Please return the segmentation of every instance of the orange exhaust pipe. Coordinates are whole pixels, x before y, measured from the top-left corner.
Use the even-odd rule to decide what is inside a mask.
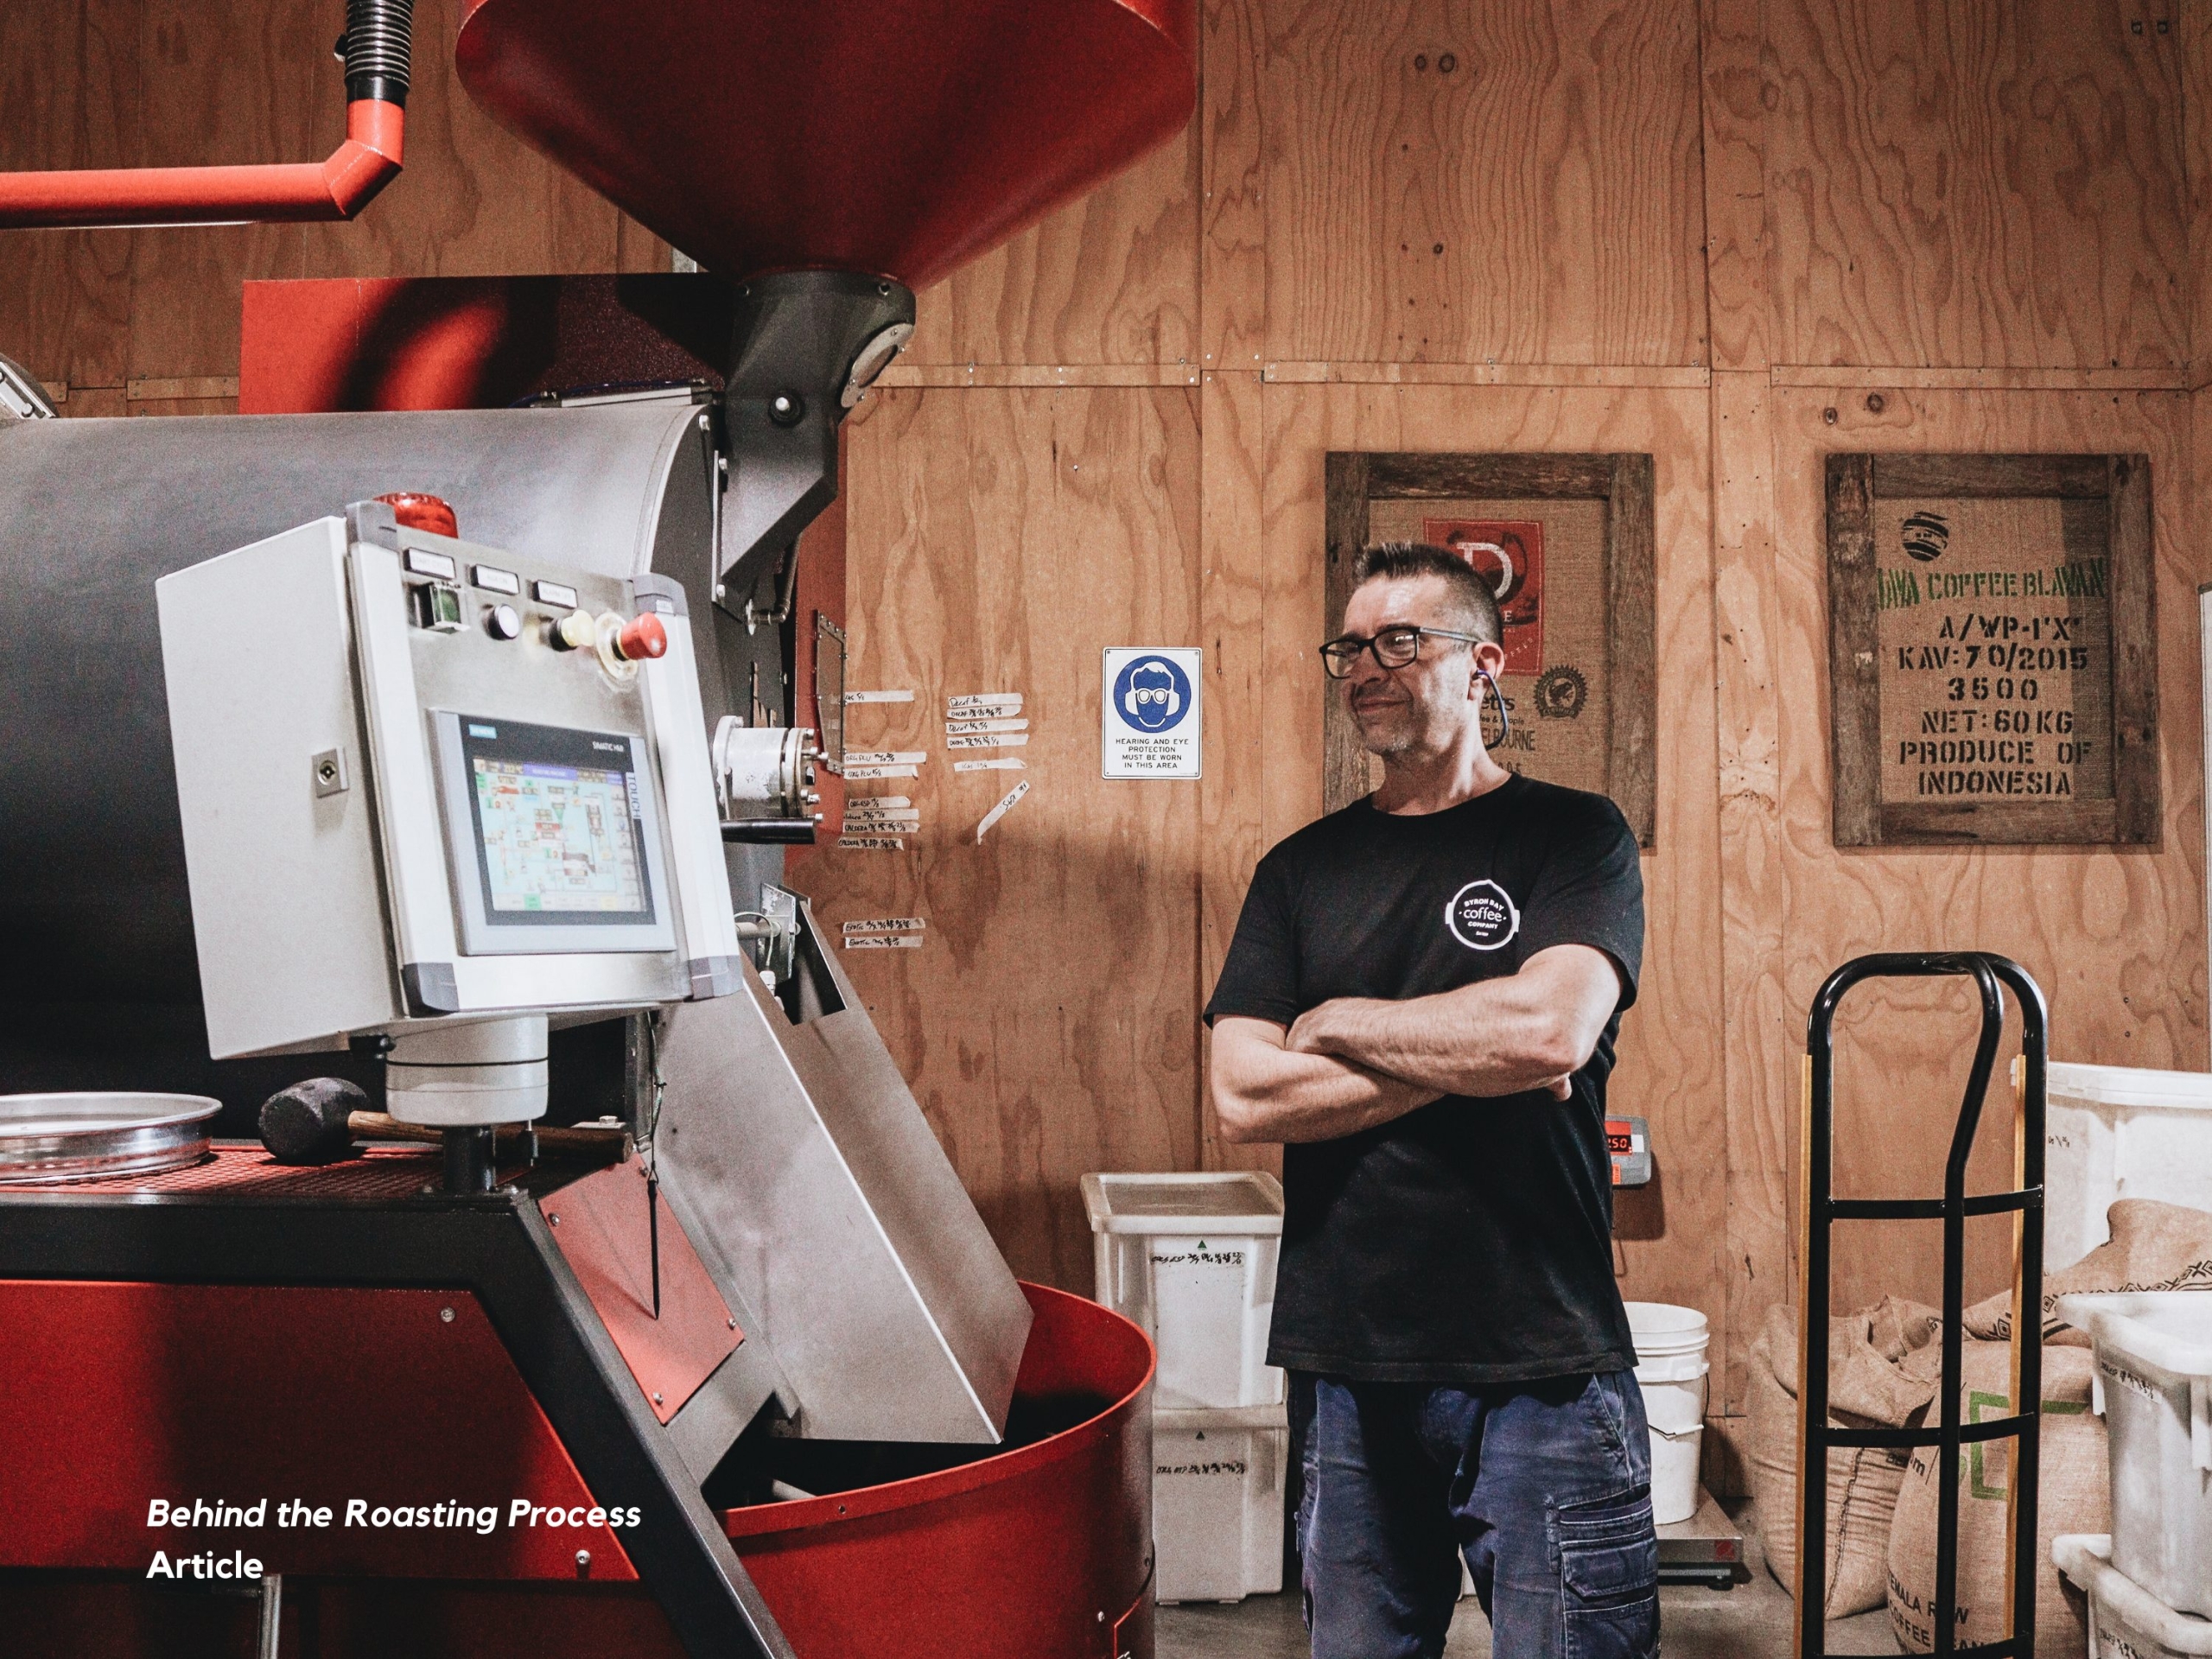
[[[404,110],[395,103],[364,99],[348,104],[348,138],[325,162],[0,173],[0,229],[115,227],[350,219],[401,170]]]
[[[414,0],[349,0],[347,33],[341,40],[348,93],[346,140],[324,162],[76,170],[0,174],[0,229],[118,227],[350,219],[400,171]]]

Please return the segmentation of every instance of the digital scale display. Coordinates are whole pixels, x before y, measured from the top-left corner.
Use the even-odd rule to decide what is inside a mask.
[[[497,951],[652,949],[667,929],[654,853],[659,843],[642,739],[632,734],[590,731],[442,711],[437,720],[465,949]]]

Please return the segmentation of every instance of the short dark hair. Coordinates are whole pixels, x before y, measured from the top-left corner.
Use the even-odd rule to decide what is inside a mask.
[[[1353,570],[1354,588],[1373,581],[1436,576],[1446,582],[1465,632],[1474,633],[1485,642],[1502,645],[1503,619],[1494,590],[1466,559],[1447,549],[1430,543],[1398,540],[1367,546],[1357,558]]]

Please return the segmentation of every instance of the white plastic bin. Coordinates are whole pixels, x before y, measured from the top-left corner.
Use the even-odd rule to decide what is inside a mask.
[[[1156,1409],[1154,1419],[1155,1594],[1158,1601],[1236,1601],[1251,1593],[1273,1593],[1281,1589],[1284,1513],[1288,1438],[1285,1405],[1276,1404],[1221,1409]]]
[[[1642,1392],[1650,1431],[1652,1477],[1650,1489],[1655,1523],[1663,1525],[1690,1519],[1698,1509],[1699,1474],[1709,1369],[1707,1317],[1697,1310],[1675,1305],[1630,1301],[1625,1304],[1637,1355],[1635,1375]]]
[[[2212,1211],[2212,1074],[2052,1062],[2047,1071],[2045,1270],[2054,1272],[2071,1265],[2109,1238],[2106,1211],[2118,1198],[2139,1197]]]
[[[2106,1418],[2109,1435],[2113,1567],[2160,1602],[2181,1611],[2212,1616],[2212,1294],[2199,1291],[2068,1295],[2058,1300],[2059,1317],[2088,1332],[2094,1348],[2094,1406]]]
[[[2212,1622],[2173,1610],[2113,1566],[2109,1536],[2061,1534],[2052,1542],[2053,1562],[2063,1575],[2084,1592],[2090,1604],[2088,1659],[2201,1659],[2212,1655]]]
[[[1154,1404],[1164,1411],[1280,1404],[1286,1399],[1286,1374],[1264,1363],[1282,1226],[1282,1193],[1275,1177],[1258,1171],[1173,1173],[1085,1173],[1080,1182],[1095,1246],[1095,1299],[1142,1326],[1159,1349]]]

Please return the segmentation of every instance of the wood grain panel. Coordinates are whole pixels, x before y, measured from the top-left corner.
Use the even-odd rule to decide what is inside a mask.
[[[415,16],[415,77],[408,106],[407,169],[353,224],[311,227],[303,274],[326,276],[556,274],[617,270],[618,212],[588,187],[501,129],[472,101],[454,71],[454,47],[467,0],[418,0]]]
[[[1825,975],[1847,958],[1872,950],[1989,949],[2016,957],[2043,985],[2053,1006],[2053,1055],[2060,1059],[2203,1070],[2207,1057],[2197,674],[2192,591],[2197,562],[2183,537],[2190,423],[2183,394],[1928,391],[1889,397],[1877,412],[1836,390],[1775,389],[1776,641],[1783,1006],[1802,1012]],[[2147,452],[2160,489],[2154,505],[2163,735],[2164,834],[2158,849],[2060,849],[1838,852],[1830,842],[1821,455],[1859,450],[2007,453]],[[1936,1186],[1971,1026],[1961,991],[1924,984],[1876,988],[1855,996],[1839,1027],[1838,1192],[1905,1195]],[[1910,1223],[1859,1225],[1839,1232],[1834,1306],[1847,1308],[1894,1290],[1932,1299],[1939,1256],[1936,1230]],[[1745,1026],[1734,1033],[1748,1073],[1776,1089],[1802,1049],[1802,1032]],[[1996,1289],[2009,1265],[2008,1234],[1998,1228],[1974,1237],[1969,1294]],[[1787,1248],[1772,1211],[1738,1216],[1738,1234],[1755,1259],[1773,1259]],[[2006,1178],[2004,1112],[1977,1149],[1974,1179],[1987,1187]],[[1763,1124],[1782,1109],[1770,1099],[1757,1109]]]
[[[2184,285],[2189,302],[2188,331],[2190,348],[2186,385],[2194,391],[2212,380],[2212,280],[2208,280],[2212,257],[2212,30],[2204,28],[2201,18],[2189,17],[2182,24],[2182,98],[2188,211],[2188,257]]]
[[[1943,5],[1866,5],[1853,0],[1771,0],[1766,9],[1777,103],[1769,123],[1765,189],[1777,337],[1781,360],[1802,364],[2181,365],[2187,357],[2185,188],[2178,33],[2141,27],[2151,14],[2129,0],[1960,0]]]
[[[1202,0],[1199,121],[1202,179],[1199,344],[1204,365],[1237,372],[1261,365],[1266,346],[1267,251],[1258,59],[1263,36],[1261,0]]]
[[[1714,606],[1717,664],[1717,743],[1728,1186],[1725,1288],[1729,1323],[1715,1392],[1730,1414],[1747,1410],[1748,1354],[1770,1302],[1791,1300],[1796,1071],[1790,1046],[1802,1039],[1802,1012],[1789,1001],[1783,975],[1786,923],[1777,774],[1779,620],[1776,589],[1771,415],[1764,374],[1716,374],[1713,397]]]
[[[917,332],[901,359],[913,364],[1185,364],[1198,360],[1198,117],[1190,129],[1134,166],[917,298]]]
[[[612,270],[622,264],[616,210],[582,183],[495,126],[470,100],[454,73],[451,52],[462,0],[425,0],[417,7],[404,170],[352,223],[137,232],[130,304],[129,374],[137,378],[236,373],[240,285],[244,279],[309,276],[471,275]],[[344,136],[343,80],[330,54],[330,20],[315,11],[257,0],[144,0],[142,60],[160,69],[146,77],[147,161],[156,164],[319,160]],[[633,227],[634,264],[658,245]]]
[[[1099,778],[1099,652],[1109,645],[1200,643],[1197,404],[1177,389],[931,391],[885,391],[850,441],[849,613],[855,683],[914,689],[915,703],[855,708],[854,743],[930,752],[918,781],[855,785],[853,791],[909,793],[924,826],[902,855],[824,850],[796,874],[831,923],[857,916],[925,915],[928,940],[919,950],[851,953],[845,961],[916,1095],[1018,1273],[1078,1289],[1090,1286],[1091,1253],[1076,1179],[1086,1169],[1193,1168],[1198,1161],[1199,785]],[[1020,751],[1033,791],[976,846],[976,824],[1016,775],[951,772],[941,722],[948,694],[1020,690],[1033,741]]]
[[[1695,0],[1571,0],[1498,6],[1412,0],[1350,7],[1270,0],[1261,54],[1269,357],[1305,359],[1700,364],[1707,359]]]
[[[1641,1001],[1625,1020],[1611,1099],[1618,1109],[1650,1117],[1661,1173],[1654,1187],[1624,1198],[1619,1242],[1624,1294],[1701,1307],[1725,1347],[1727,1319],[1721,1261],[1726,1235],[1719,843],[1714,723],[1708,410],[1704,392],[1547,389],[1271,385],[1264,387],[1268,743],[1264,840],[1270,844],[1318,815],[1321,803],[1321,670],[1313,649],[1324,636],[1324,455],[1332,449],[1645,453],[1654,455],[1659,662],[1657,849],[1644,859],[1648,929]]]
[[[142,43],[146,164],[158,166],[320,161],[344,137],[343,77],[331,56],[331,16],[310,8],[280,8],[264,0],[145,0]],[[308,227],[283,225],[138,231],[131,283],[130,374],[133,379],[237,373],[241,283],[247,277],[302,276]],[[411,162],[414,112],[409,111]],[[404,172],[394,189],[412,181]]]
[[[141,155],[138,41],[143,0],[49,0],[0,8],[0,171],[136,165]],[[128,374],[129,300],[132,238],[126,232],[0,232],[0,349],[44,380],[63,385],[120,386]]]
[[[1721,369],[1758,368],[1771,360],[1764,190],[1766,99],[1770,84],[1763,64],[1764,0],[1703,0],[1700,8],[1704,197],[1707,232],[1706,272],[1711,363]]]
[[[1207,731],[1201,802],[1199,995],[1210,997],[1232,939],[1251,871],[1265,850],[1262,785],[1268,767],[1265,569],[1261,531],[1263,467],[1261,382],[1249,372],[1208,372],[1201,397],[1202,542],[1201,634],[1207,654],[1205,687]],[[1263,1168],[1280,1173],[1280,1147],[1224,1142],[1210,1103],[1201,1115],[1202,1161],[1208,1168]]]

